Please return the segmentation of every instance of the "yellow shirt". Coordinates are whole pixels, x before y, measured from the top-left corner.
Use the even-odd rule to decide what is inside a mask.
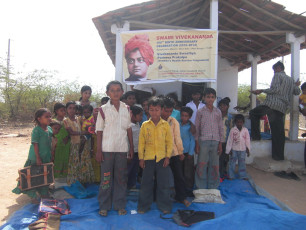
[[[177,120],[173,117],[169,117],[168,120],[167,120],[170,126],[173,138],[173,147],[172,156],[180,155],[183,154],[183,150],[184,150],[182,141],[180,133],[180,126]]]
[[[302,101],[300,102],[306,104],[306,95],[305,94],[301,94],[299,97],[299,99]]]
[[[170,158],[172,153],[173,147],[173,140],[169,124],[165,121],[161,119],[156,126],[150,118],[149,120],[143,123],[141,127],[139,137],[138,154],[140,160],[144,159],[145,160],[152,160],[156,159],[156,162],[158,162],[162,159],[167,157]]]

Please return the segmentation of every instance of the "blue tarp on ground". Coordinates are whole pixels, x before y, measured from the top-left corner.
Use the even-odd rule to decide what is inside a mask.
[[[193,225],[189,229],[270,229],[296,229],[306,229],[306,216],[281,210],[278,206],[268,199],[258,195],[248,181],[238,180],[229,181],[225,180],[220,186],[222,197],[226,204],[205,204],[193,203],[188,209],[208,211],[215,212],[216,219],[201,222]],[[137,209],[137,193],[129,194],[127,206],[128,215],[119,217],[116,211],[110,211],[108,217],[102,217],[98,215],[99,206],[96,197],[85,199],[68,199],[72,214],[61,217],[61,229],[69,230],[82,229],[90,230],[97,229],[143,229],[147,230],[154,229],[187,229],[184,227],[180,227],[171,220],[164,220],[160,218],[160,213],[157,209],[155,204],[152,205],[152,210],[144,214],[131,214],[132,211]],[[28,225],[37,219],[37,213],[38,205],[30,205],[26,206],[14,214],[7,223],[2,226],[1,229],[27,229]],[[186,209],[183,204],[174,203],[173,208],[173,213],[178,209]],[[86,189],[91,191],[96,190],[98,186],[91,186]]]

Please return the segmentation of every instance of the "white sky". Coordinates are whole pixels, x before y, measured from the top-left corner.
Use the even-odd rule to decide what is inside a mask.
[[[57,76],[62,79],[77,80],[82,84],[88,84],[93,86],[93,90],[99,92],[104,91],[105,86],[109,80],[114,79],[115,73],[115,69],[110,60],[107,54],[102,41],[91,19],[110,11],[137,3],[143,2],[143,0],[90,0],[86,1],[80,0],[55,0],[51,1],[43,0],[1,0],[0,6],[1,10],[0,19],[0,57],[5,59],[7,54],[8,39],[11,38],[11,64],[16,71],[26,73],[35,69],[43,69],[53,71],[58,71]],[[299,13],[306,11],[306,0],[275,0],[275,2],[285,5],[287,10]],[[272,63],[262,64],[258,66],[258,82],[269,84],[273,75],[271,67],[276,60],[272,60]],[[250,69],[239,73],[239,83],[250,83]],[[306,80],[306,66],[301,64],[301,80]],[[290,57],[285,57],[286,71],[290,75]],[[305,63],[306,57],[305,50],[301,52],[301,63]]]

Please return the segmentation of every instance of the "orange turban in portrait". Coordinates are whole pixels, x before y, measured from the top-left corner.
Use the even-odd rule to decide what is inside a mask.
[[[138,49],[145,61],[148,66],[154,63],[154,51],[152,47],[149,42],[149,38],[147,34],[143,34],[141,35],[136,35],[130,39],[128,41],[125,45],[125,58],[128,58],[130,53]]]

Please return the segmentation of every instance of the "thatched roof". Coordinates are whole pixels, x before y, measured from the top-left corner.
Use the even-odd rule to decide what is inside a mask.
[[[286,44],[286,32],[293,32],[298,36],[306,34],[306,17],[285,10],[284,6],[280,5],[268,0],[219,0],[219,38],[218,51],[220,56],[227,59],[233,65],[237,65],[240,71],[251,66],[247,59],[247,54],[260,55],[262,60],[258,63],[264,62],[277,57],[286,55],[290,53],[290,44]],[[93,18],[93,22],[98,30],[107,51],[113,63],[115,63],[116,45],[116,36],[111,33],[111,25],[115,23],[121,26],[125,20],[130,22],[130,30],[135,30],[158,29],[160,24],[169,25],[169,29],[182,27],[186,28],[209,29],[210,0],[156,0],[130,6],[109,12],[99,17]],[[301,44],[301,49],[306,48],[306,42]],[[237,31],[249,31],[243,33]]]

